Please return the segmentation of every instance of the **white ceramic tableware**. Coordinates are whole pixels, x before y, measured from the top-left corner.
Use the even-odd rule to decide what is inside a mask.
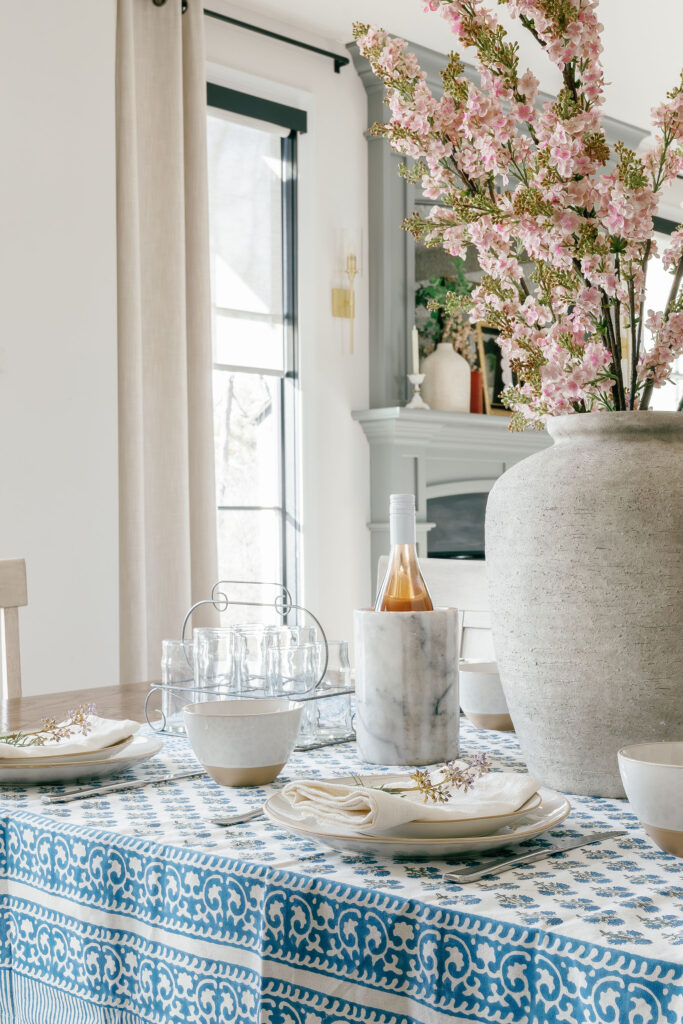
[[[537,809],[541,802],[541,796],[537,791],[521,807],[514,811],[486,816],[463,819],[416,821],[407,822],[394,828],[383,831],[380,835],[395,836],[402,838],[459,838],[489,835],[525,816],[529,811]],[[395,789],[398,794],[408,786],[413,786],[405,774],[371,775],[338,777],[331,781],[341,784],[354,785],[360,778],[367,787]],[[338,831],[337,826],[330,826],[331,830]],[[306,823],[300,818],[302,824]]]
[[[40,757],[21,758],[21,763],[30,766],[59,764],[67,761],[71,763],[84,761],[88,762],[106,760],[120,753],[131,744],[133,737],[131,736],[98,750],[75,753],[56,754]],[[0,767],[10,767],[17,764],[18,760],[14,758],[0,758]]]
[[[0,766],[0,785],[33,785],[60,784],[73,781],[111,776],[142,763],[158,753],[163,748],[163,741],[156,737],[136,735],[116,746],[121,748],[116,752],[105,758],[101,757],[102,751],[74,755],[68,758],[47,758],[40,761],[17,760],[10,763],[7,758]]]
[[[645,830],[659,848],[678,857],[683,857],[683,741],[641,743],[627,746],[618,751],[618,763],[625,791],[632,808]]]
[[[557,826],[567,817],[571,808],[568,800],[561,794],[544,788],[539,791],[541,799],[538,805],[518,817],[511,823],[488,835],[451,837],[415,836],[388,834],[368,836],[355,832],[345,832],[337,826],[326,827],[310,818],[302,820],[293,814],[291,807],[280,792],[276,793],[265,802],[264,811],[268,818],[288,831],[303,838],[311,839],[337,850],[371,854],[386,857],[438,858],[476,852],[483,852],[518,843],[535,837]],[[325,781],[335,782],[347,780],[338,778]]]
[[[270,699],[238,699],[197,703],[186,706],[184,712],[187,735],[197,758],[212,778],[221,785],[234,787],[263,785],[274,780],[291,755],[299,728],[302,712],[302,704],[283,698]]]
[[[502,731],[513,731],[514,727],[508,709],[501,683],[497,663],[493,661],[472,661],[460,660],[460,705],[468,720],[478,728]]]
[[[22,758],[21,763],[28,766],[61,764],[65,762],[74,763],[85,761],[92,762],[106,760],[120,753],[131,744],[133,737],[131,736],[98,750],[75,753],[56,754],[42,757],[28,758]],[[0,758],[0,767],[11,767],[19,763],[16,758]]]

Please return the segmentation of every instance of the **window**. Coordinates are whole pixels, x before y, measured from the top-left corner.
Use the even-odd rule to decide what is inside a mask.
[[[208,123],[209,210],[211,250],[214,416],[219,570],[222,579],[284,583],[297,599],[296,439],[296,158],[297,132],[281,122],[288,119],[302,128],[303,112],[253,99],[210,84]],[[231,594],[237,600],[273,602],[274,589],[240,587]],[[227,614],[228,621],[272,618],[272,612],[237,607]],[[259,119],[244,114],[253,107]]]
[[[649,309],[664,311],[672,282],[671,273],[665,270],[662,264],[661,256],[670,244],[669,235],[657,232],[655,238],[660,256],[650,261],[646,283],[645,316]],[[650,404],[652,409],[675,411],[683,398],[683,359],[679,358],[674,365],[670,381],[662,387],[653,389]],[[644,334],[645,349],[650,348],[652,343],[650,332],[645,329]]]

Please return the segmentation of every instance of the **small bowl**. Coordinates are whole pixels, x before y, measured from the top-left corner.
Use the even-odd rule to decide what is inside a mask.
[[[259,786],[273,781],[285,765],[294,747],[301,720],[303,705],[285,698],[272,699],[239,699],[201,702],[188,705],[184,708],[184,718],[188,737],[197,758],[210,776],[220,785],[230,787]]]
[[[468,719],[476,728],[499,731],[513,731],[514,727],[501,684],[497,662],[471,661],[461,660],[459,669],[460,706]]]
[[[683,857],[683,741],[639,743],[622,748],[618,753],[618,763],[625,791],[632,808],[644,829],[660,849],[677,857]]]

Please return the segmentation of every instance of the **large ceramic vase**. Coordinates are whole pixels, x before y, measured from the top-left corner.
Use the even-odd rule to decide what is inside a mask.
[[[617,763],[617,750],[632,742],[683,739],[683,414],[652,412],[600,413],[557,416],[547,426],[555,444],[515,465],[497,481],[489,496],[486,518],[486,556],[495,649],[506,699],[529,771],[544,784],[563,791],[607,797],[624,796]]]

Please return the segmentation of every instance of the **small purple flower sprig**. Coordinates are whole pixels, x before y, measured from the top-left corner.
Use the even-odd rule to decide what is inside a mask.
[[[17,747],[43,746],[49,742],[57,742],[77,734],[87,735],[91,729],[90,716],[96,714],[96,707],[93,703],[81,705],[74,710],[67,711],[64,722],[59,723],[53,718],[42,718],[41,723],[41,728],[33,731],[25,732],[19,731],[0,736],[0,742]]]
[[[487,755],[483,753],[457,759],[446,763],[439,769],[440,778],[434,779],[429,769],[416,769],[410,776],[411,780],[415,782],[415,789],[422,794],[425,803],[431,802],[436,804],[446,803],[456,789],[465,793],[469,791],[476,780],[491,770],[491,765]]]

